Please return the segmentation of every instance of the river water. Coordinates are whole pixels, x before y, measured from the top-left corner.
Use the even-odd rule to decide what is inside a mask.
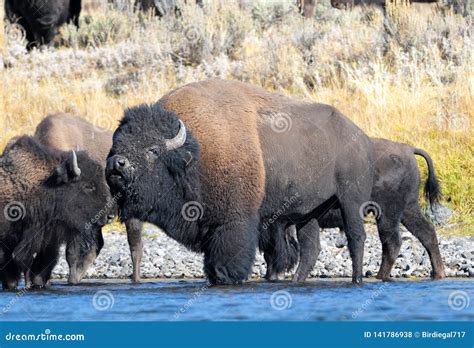
[[[206,320],[376,320],[388,321],[409,320],[474,320],[474,281],[467,279],[451,279],[435,282],[425,280],[409,281],[405,280],[389,282],[367,281],[363,286],[353,286],[348,279],[335,280],[319,279],[298,285],[287,282],[276,283],[251,281],[242,286],[226,287],[208,287],[204,281],[171,281],[155,280],[133,284],[126,280],[86,280],[78,286],[71,286],[62,281],[54,281],[48,289],[10,292],[0,291],[1,320],[32,320],[36,321],[57,320],[89,320],[162,321],[185,320],[197,321]]]

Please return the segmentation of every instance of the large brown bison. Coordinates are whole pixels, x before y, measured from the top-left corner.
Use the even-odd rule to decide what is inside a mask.
[[[90,157],[105,167],[105,162],[109,151],[112,146],[112,138],[113,132],[107,129],[96,126],[82,118],[68,114],[63,113],[59,113],[48,116],[39,123],[35,132],[35,136],[41,143],[58,150],[67,151],[78,149],[87,152]],[[66,255],[70,269],[69,283],[77,283],[80,281],[90,265],[96,258],[97,254],[93,248],[90,252],[83,251],[81,243],[77,243],[76,248],[68,247]],[[132,260],[133,268],[132,280],[137,282],[140,278],[140,264],[142,256],[142,241],[141,237],[142,223],[134,218],[125,222]],[[99,239],[103,239],[100,233]]]
[[[25,30],[29,48],[41,45],[46,45],[50,44],[56,35],[60,26],[66,23],[72,22],[78,27],[81,8],[81,0],[5,0],[5,11],[8,19],[13,22],[18,22]]]
[[[258,242],[259,229],[263,224],[270,230],[297,223],[303,224],[311,219],[330,202],[337,201],[342,209],[353,262],[353,281],[360,282],[362,278],[362,264],[365,235],[363,221],[359,214],[359,207],[370,198],[373,177],[371,144],[367,136],[347,118],[331,106],[299,101],[244,83],[219,80],[209,80],[187,85],[171,92],[152,105],[141,105],[127,110],[113,138],[113,145],[107,161],[106,176],[112,192],[122,194],[119,203],[121,220],[133,218],[150,222],[164,229],[167,234],[192,250],[204,253],[204,270],[211,284],[238,284],[245,280],[251,271]]]
[[[429,155],[424,151],[405,144],[377,138],[373,138],[375,174],[371,200],[361,210],[361,214],[371,212],[376,216],[379,235],[382,245],[382,261],[377,278],[384,280],[389,279],[391,270],[398,255],[402,242],[399,229],[401,223],[418,238],[427,251],[431,262],[433,279],[442,279],[445,275],[444,268],[434,227],[427,220],[421,211],[418,200],[420,185],[420,177],[418,165],[414,155],[423,156],[428,166],[428,176],[425,185],[425,195],[431,204],[436,204],[440,196],[440,190],[433,163]],[[299,282],[304,281],[314,266],[319,253],[319,228],[336,228],[345,229],[339,208],[334,207],[325,214],[303,228],[297,231],[299,246],[300,261],[294,279]],[[278,274],[293,267],[298,258],[293,258],[282,268],[277,269],[274,265],[280,265],[282,262],[274,262],[274,258],[279,256],[272,251],[276,248],[286,248],[288,254],[292,255],[297,247],[289,229],[285,235],[273,235],[262,249],[266,249],[265,258],[269,264],[267,277],[271,279],[277,278]]]
[[[58,259],[59,247],[62,243],[70,244],[81,243],[90,248],[96,248],[95,236],[105,222],[105,216],[96,217],[110,199],[110,194],[104,178],[102,167],[85,153],[72,151],[64,152],[53,150],[41,144],[31,137],[23,136],[10,143],[0,158],[0,243],[0,276],[4,289],[11,289],[17,286],[21,273],[25,272],[26,280],[36,286],[45,286]]]

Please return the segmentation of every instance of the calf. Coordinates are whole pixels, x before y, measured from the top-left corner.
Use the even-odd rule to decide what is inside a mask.
[[[35,137],[42,143],[52,148],[64,151],[69,151],[77,148],[87,152],[90,156],[102,166],[105,167],[105,161],[112,144],[112,131],[94,125],[82,118],[68,114],[62,113],[50,115],[43,119],[38,125],[35,132]],[[140,264],[143,252],[141,234],[143,223],[135,219],[130,219],[125,222],[130,249],[133,267],[132,281],[138,281],[140,278]],[[81,249],[81,245],[78,245],[74,248],[70,248],[66,254],[70,268],[69,283],[79,283],[90,264],[94,261],[96,255],[85,252]]]
[[[0,217],[0,276],[4,289],[13,289],[17,287],[21,273],[25,272],[27,281],[31,281],[34,286],[42,287],[46,285],[58,258],[59,248],[62,243],[69,245],[80,243],[84,249],[95,249],[97,253],[101,246],[96,237],[102,225],[106,222],[104,210],[111,196],[105,183],[102,167],[85,153],[71,151],[65,152],[53,150],[41,144],[31,137],[24,136],[11,143],[0,158],[0,209],[3,213]]]

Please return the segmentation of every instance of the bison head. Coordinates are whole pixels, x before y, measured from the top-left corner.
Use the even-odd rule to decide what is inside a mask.
[[[199,184],[197,164],[199,159],[199,147],[197,142],[181,120],[173,113],[165,111],[160,104],[137,106],[126,111],[119,127],[114,134],[112,148],[107,159],[106,178],[113,194],[119,196],[119,215],[123,221],[133,218],[154,223],[169,232],[177,228],[176,224],[183,223],[180,213],[185,202],[199,200]]]

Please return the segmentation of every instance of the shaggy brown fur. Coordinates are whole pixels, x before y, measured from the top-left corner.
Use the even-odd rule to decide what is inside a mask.
[[[264,96],[261,89],[254,89],[250,85],[218,80],[209,80],[198,83],[189,84],[166,95],[160,99],[160,103],[169,111],[175,112],[178,116],[191,130],[201,147],[200,171],[202,176],[206,201],[209,205],[210,212],[217,211],[236,211],[236,202],[245,202],[245,206],[237,207],[245,212],[254,212],[259,209],[264,195],[265,187],[265,171],[257,126],[257,112],[260,107],[271,102],[270,94]]]

